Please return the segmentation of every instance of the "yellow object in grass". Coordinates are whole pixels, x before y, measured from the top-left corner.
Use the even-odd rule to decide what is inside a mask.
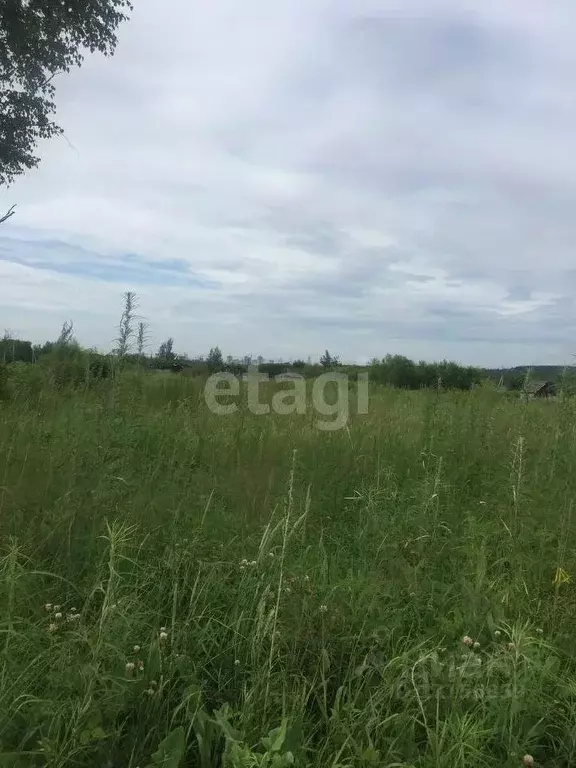
[[[562,584],[570,581],[570,577],[568,573],[561,567],[557,567],[556,570],[553,582],[553,585],[557,588]]]

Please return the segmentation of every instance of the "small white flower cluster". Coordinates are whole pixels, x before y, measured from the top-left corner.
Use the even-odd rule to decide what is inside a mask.
[[[157,691],[157,683],[155,680],[151,680],[149,685],[151,686],[147,689],[146,688],[145,694],[149,696],[153,696]]]
[[[81,617],[80,613],[78,611],[75,607],[71,607],[69,614],[68,612],[66,616],[66,621],[70,623],[73,622],[79,621]]]
[[[255,568],[258,564],[256,560],[251,561],[245,560],[247,559],[242,559],[239,564],[240,569],[243,570],[246,568],[251,568],[249,567]]]
[[[168,637],[167,627],[163,626],[161,627],[160,628],[159,635],[159,639],[161,643],[167,641]]]
[[[132,650],[136,657],[135,661],[127,661],[125,665],[125,670],[127,675],[131,676],[135,670],[142,672],[144,671],[144,663],[142,659],[138,658],[138,654],[139,654],[141,650],[141,646],[139,644],[135,644]]]
[[[472,648],[476,650],[480,648],[480,644],[478,641],[474,641],[472,637],[471,637],[467,635],[463,637],[462,642],[466,647]]]
[[[508,642],[505,647],[509,651],[514,651],[516,647],[514,643],[512,642]],[[494,635],[496,639],[496,640],[500,640],[502,638],[502,634],[501,630],[496,630],[494,631]]]
[[[131,661],[126,662],[125,667],[126,675],[131,676],[136,669],[140,672],[144,672],[144,664],[142,660],[135,661],[137,662]]]
[[[44,610],[51,615],[52,620],[47,628],[50,633],[55,633],[61,625],[58,623],[64,620],[68,623],[73,623],[79,621],[81,617],[81,615],[76,607],[72,607],[65,615],[62,610],[62,606],[58,604],[46,603],[44,606]]]

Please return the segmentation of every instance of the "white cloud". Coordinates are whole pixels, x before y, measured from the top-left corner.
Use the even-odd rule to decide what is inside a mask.
[[[37,340],[56,333],[62,321],[73,315],[81,341],[107,346],[119,316],[122,290],[135,289],[151,325],[153,344],[172,334],[183,351],[200,353],[217,343],[232,354],[317,356],[327,345],[351,360],[398,351],[418,358],[451,357],[472,363],[565,362],[576,327],[573,202],[576,191],[576,105],[572,98],[576,59],[572,38],[576,9],[566,0],[548,6],[536,1],[419,0],[383,4],[375,0],[280,0],[272,5],[257,0],[241,7],[229,0],[194,6],[182,0],[138,0],[133,17],[121,30],[118,51],[113,58],[87,57],[83,68],[59,79],[57,103],[66,138],[41,145],[42,164],[0,196],[1,204],[18,203],[17,215],[0,229],[0,322]]]

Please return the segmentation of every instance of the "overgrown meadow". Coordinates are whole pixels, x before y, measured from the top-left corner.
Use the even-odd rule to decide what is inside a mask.
[[[372,388],[368,415],[352,412],[347,428],[331,432],[316,428],[316,413],[255,415],[243,406],[230,416],[214,415],[205,404],[202,381],[174,375],[128,373],[84,387],[57,387],[30,365],[8,371],[0,404],[0,620],[2,651],[0,691],[0,766],[147,768],[272,766],[420,768],[507,767],[529,765],[563,768],[576,765],[576,594],[571,576],[575,573],[576,405],[571,398],[527,403],[482,389],[469,393],[409,392]]]

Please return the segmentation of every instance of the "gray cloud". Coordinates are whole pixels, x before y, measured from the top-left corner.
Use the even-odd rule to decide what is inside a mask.
[[[43,165],[0,196],[0,204],[18,203],[18,214],[2,229],[0,245],[1,322],[36,339],[56,334],[61,321],[73,314],[80,335],[87,344],[106,345],[116,324],[122,290],[136,289],[153,332],[153,344],[172,334],[183,351],[201,352],[218,343],[226,353],[306,356],[330,347],[352,361],[396,351],[418,358],[451,357],[473,364],[564,363],[572,349],[576,323],[573,202],[576,195],[576,104],[572,97],[576,58],[572,37],[576,8],[566,0],[544,6],[540,1],[394,0],[384,5],[376,0],[280,0],[272,6],[256,0],[241,9],[231,0],[199,6],[180,0],[164,0],[161,13],[153,0],[138,0],[132,20],[121,31],[118,52],[112,59],[88,58],[82,69],[58,80],[59,117],[68,139],[42,145]]]

